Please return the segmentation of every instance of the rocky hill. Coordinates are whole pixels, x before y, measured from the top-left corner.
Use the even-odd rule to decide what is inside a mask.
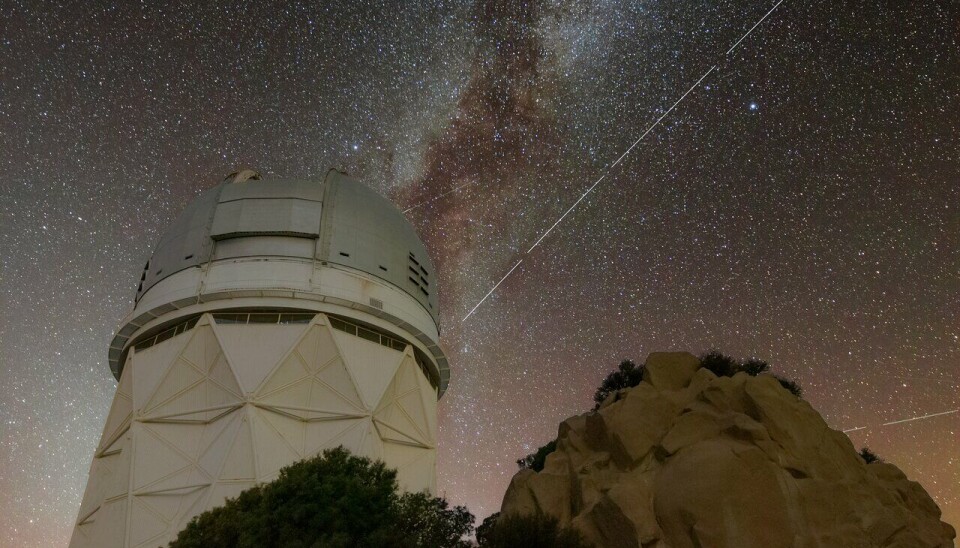
[[[700,367],[700,360],[688,353],[654,353],[647,359],[643,383],[613,394],[596,411],[569,418],[560,425],[556,451],[548,456],[543,471],[522,470],[513,478],[502,505],[504,515],[543,512],[557,517],[563,525],[573,525],[597,546],[650,548],[745,547],[952,547],[956,530],[940,520],[940,509],[918,483],[909,480],[895,465],[879,462],[865,464],[845,434],[830,429],[818,413],[768,375],[720,377]]]

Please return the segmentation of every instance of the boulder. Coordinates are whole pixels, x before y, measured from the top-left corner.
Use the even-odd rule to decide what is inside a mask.
[[[772,376],[751,377],[743,373],[721,378],[700,367],[697,358],[687,353],[655,353],[648,358],[643,383],[611,395],[598,410],[565,420],[559,428],[557,451],[548,456],[543,472],[521,471],[513,479],[502,503],[503,514],[546,513],[577,529],[597,547],[665,548],[836,547],[954,547],[955,529],[940,520],[940,510],[923,488],[890,463],[864,463],[845,434],[832,430],[810,405],[788,392]]]
[[[659,352],[650,354],[645,363],[644,381],[649,383],[661,391],[668,391],[679,390],[688,386],[696,373],[700,368],[700,360],[691,354],[683,352]]]

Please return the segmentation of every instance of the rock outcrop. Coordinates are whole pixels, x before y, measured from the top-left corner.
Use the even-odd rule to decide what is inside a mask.
[[[548,456],[543,471],[522,470],[513,478],[502,505],[503,514],[543,512],[579,529],[591,542],[603,547],[707,548],[792,547],[952,547],[956,530],[940,520],[940,509],[918,483],[909,480],[895,465],[878,462],[865,464],[845,434],[831,429],[810,405],[788,392],[770,375],[721,377],[699,367],[699,359],[687,353],[656,353],[648,356],[643,383],[611,395],[597,411],[573,417],[560,424],[557,450]]]

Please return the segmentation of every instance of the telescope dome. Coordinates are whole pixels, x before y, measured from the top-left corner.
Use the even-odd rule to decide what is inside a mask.
[[[264,178],[251,169],[233,173],[190,203],[165,232],[141,272],[133,311],[110,346],[110,365],[118,379],[127,348],[146,333],[145,327],[174,310],[219,300],[216,308],[239,308],[316,309],[307,303],[324,302],[352,309],[383,319],[415,337],[427,347],[434,366],[438,368],[440,394],[445,387],[448,374],[439,339],[437,288],[434,266],[414,228],[388,199],[343,173],[331,169],[322,180]],[[270,303],[226,302],[230,299],[265,298],[286,299]],[[358,286],[349,280],[363,280]]]

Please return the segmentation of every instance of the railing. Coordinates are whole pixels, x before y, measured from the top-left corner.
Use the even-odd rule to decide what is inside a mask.
[[[361,326],[335,317],[329,316],[330,323],[332,327],[339,330],[364,339],[401,352],[405,349],[407,343]]]
[[[212,315],[217,324],[248,324],[252,323],[259,324],[305,324],[310,322],[317,315],[314,313],[272,313],[253,312],[249,313],[213,313]]]
[[[141,341],[134,346],[134,350],[138,352],[190,330],[195,326],[199,319],[199,315],[180,323],[155,335]]]
[[[238,313],[213,313],[212,317],[217,324],[273,324],[277,325],[306,324],[313,320],[315,313],[282,313],[260,312]],[[401,352],[405,350],[408,343],[354,323],[329,315],[330,327]],[[133,348],[138,352],[193,329],[199,320],[198,315],[137,343]],[[432,386],[437,386],[427,368],[417,356],[416,362]]]

